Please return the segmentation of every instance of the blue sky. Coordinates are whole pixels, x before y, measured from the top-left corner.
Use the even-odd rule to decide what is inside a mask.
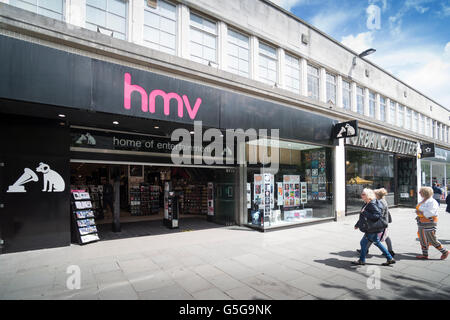
[[[450,109],[450,0],[439,1],[435,0],[271,0],[273,1],[355,51],[359,52],[372,47],[378,51],[367,58],[434,100]],[[379,12],[379,20],[371,19],[370,11]]]

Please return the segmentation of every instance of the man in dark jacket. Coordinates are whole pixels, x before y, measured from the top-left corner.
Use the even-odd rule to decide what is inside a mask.
[[[365,233],[360,243],[361,247],[360,256],[359,260],[351,263],[357,265],[365,265],[368,243],[371,242],[377,246],[387,258],[387,262],[382,265],[390,265],[395,263],[395,261],[389,252],[381,243],[378,237],[378,233],[382,232],[387,227],[380,223],[382,220],[382,211],[377,199],[373,190],[365,188],[361,194],[361,198],[365,202],[361,210],[359,219],[354,228],[360,230]]]
[[[433,193],[433,197],[438,203],[440,207],[440,201],[442,193],[442,189],[441,189],[439,184],[435,183],[434,183],[432,187],[434,194]]]

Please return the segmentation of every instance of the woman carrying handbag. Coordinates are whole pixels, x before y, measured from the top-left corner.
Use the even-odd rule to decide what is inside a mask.
[[[359,219],[354,228],[357,229],[365,233],[360,243],[361,247],[359,260],[352,262],[355,265],[365,265],[367,249],[369,242],[373,243],[380,249],[387,259],[387,261],[381,265],[387,266],[395,263],[395,261],[389,252],[381,243],[379,237],[379,233],[383,231],[387,226],[387,222],[382,217],[382,207],[376,198],[374,191],[366,188],[361,194],[361,198],[365,202],[361,210]]]

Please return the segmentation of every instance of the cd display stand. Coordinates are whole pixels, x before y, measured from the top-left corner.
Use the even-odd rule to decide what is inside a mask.
[[[98,234],[95,221],[95,217],[91,200],[89,193],[84,191],[78,190],[72,190],[71,204],[72,208],[73,236],[78,243],[82,245],[100,240]]]

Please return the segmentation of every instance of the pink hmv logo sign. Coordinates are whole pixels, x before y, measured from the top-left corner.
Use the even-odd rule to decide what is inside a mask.
[[[142,112],[156,113],[156,97],[162,97],[164,102],[164,113],[167,117],[170,113],[170,103],[173,98],[177,103],[178,118],[183,118],[184,112],[184,107],[186,107],[190,119],[194,120],[200,107],[202,100],[200,97],[196,99],[193,109],[189,98],[185,95],[180,96],[179,94],[173,92],[167,93],[165,91],[158,89],[153,90],[148,95],[146,90],[140,86],[135,84],[131,84],[131,76],[129,73],[125,73],[124,78],[124,109],[131,110],[131,96],[133,92],[139,93],[141,98],[141,108]]]

